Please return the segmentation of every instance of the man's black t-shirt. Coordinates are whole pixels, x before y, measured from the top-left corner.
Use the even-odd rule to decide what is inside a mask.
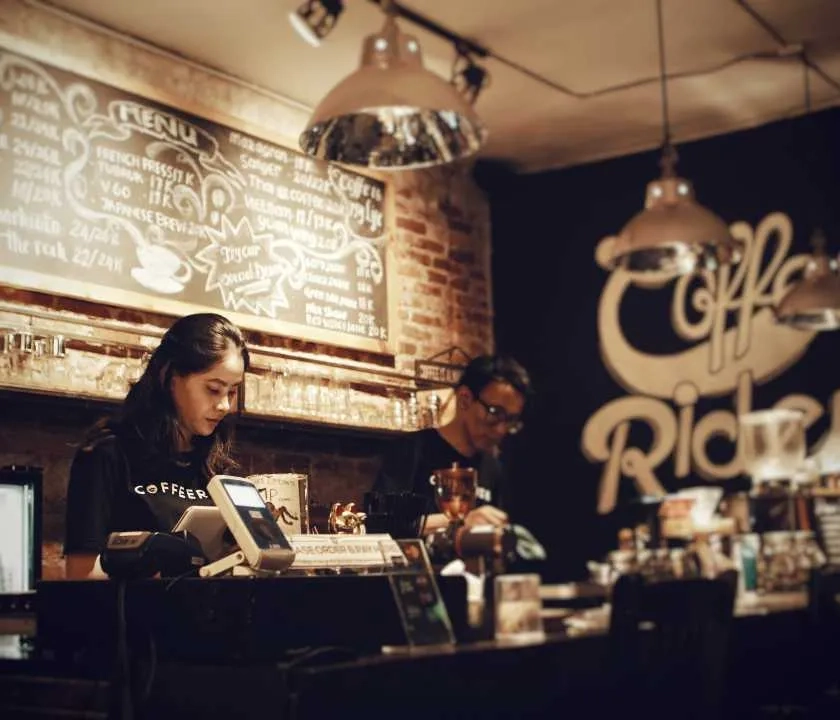
[[[140,439],[125,432],[107,431],[100,437],[78,450],[71,466],[68,488],[66,533],[64,553],[100,553],[110,532],[143,530],[169,532],[188,506],[213,504],[206,489],[207,481],[200,459],[193,453],[184,453],[172,458],[159,458],[150,454]]]
[[[413,433],[395,442],[384,457],[382,466],[373,489],[378,492],[387,493],[412,492],[427,497],[429,505],[429,512],[437,512],[434,500],[434,490],[429,480],[433,471],[451,467],[454,462],[461,467],[472,467],[478,472],[478,484],[476,498],[476,505],[491,504],[501,508],[504,473],[498,459],[488,453],[480,452],[470,457],[462,456],[434,427]]]

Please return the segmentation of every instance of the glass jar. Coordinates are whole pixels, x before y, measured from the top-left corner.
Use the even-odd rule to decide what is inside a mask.
[[[802,411],[778,408],[747,413],[739,416],[739,441],[742,445],[744,465],[747,474],[751,476],[756,486],[765,483],[789,482],[805,460],[806,450],[804,415]]]
[[[826,557],[817,542],[813,531],[799,531],[795,533],[794,542],[799,573],[799,578],[801,586],[806,586],[809,580],[810,576],[812,570],[823,566],[826,562]]]
[[[671,556],[672,551],[666,548],[657,548],[654,552],[654,561],[656,569],[656,577],[662,580],[674,579],[674,568]]]
[[[438,427],[441,419],[441,401],[440,396],[434,393],[429,396],[427,409],[428,411],[428,422],[427,427]]]
[[[794,545],[794,538],[793,533],[782,531],[765,533],[763,536],[762,559],[759,582],[759,587],[762,592],[782,592],[798,589],[800,585],[800,573]]]
[[[618,550],[612,551],[608,554],[608,562],[611,568],[614,577],[618,577],[626,574],[631,574],[638,571],[638,564],[636,554],[634,550]]]
[[[416,393],[411,393],[408,398],[407,403],[407,429],[411,430],[415,430],[419,429],[421,424],[420,419],[420,412],[419,405]]]
[[[671,576],[677,579],[685,578],[686,554],[685,548],[676,548],[670,548],[668,551],[669,560],[671,568]]]
[[[650,579],[656,581],[668,580],[674,577],[673,567],[670,558],[669,550],[666,548],[660,548],[653,550],[643,550],[638,553],[641,574]]]

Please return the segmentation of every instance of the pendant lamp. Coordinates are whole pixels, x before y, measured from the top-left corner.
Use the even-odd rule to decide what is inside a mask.
[[[802,279],[791,287],[776,307],[776,318],[778,322],[806,331],[826,331],[840,329],[840,275],[838,275],[838,261],[827,254],[825,234],[818,228],[812,236],[811,243],[814,251],[804,271]],[[805,102],[805,118],[811,113],[810,79],[807,58],[803,49],[802,55]]]
[[[818,229],[812,240],[814,252],[805,269],[802,279],[789,290],[776,307],[776,318],[778,322],[807,331],[824,331],[840,329],[840,278],[837,260],[829,257],[826,252],[824,235]]]
[[[349,165],[383,169],[416,169],[450,162],[470,156],[478,150],[486,136],[486,130],[468,101],[449,83],[423,67],[421,50],[416,38],[400,32],[389,3],[385,3],[385,24],[380,32],[369,36],[364,41],[360,67],[332,89],[316,108],[308,125],[300,137],[300,147],[310,156]]]
[[[662,0],[656,0],[664,140],[661,163],[662,177],[648,184],[646,192],[645,209],[632,218],[623,228],[613,244],[610,267],[614,269],[620,267],[633,272],[653,272],[674,275],[689,274],[701,268],[713,270],[721,265],[739,261],[743,249],[731,235],[726,223],[714,213],[696,202],[691,182],[677,176],[675,169],[677,154],[672,144],[669,124],[662,7]]]

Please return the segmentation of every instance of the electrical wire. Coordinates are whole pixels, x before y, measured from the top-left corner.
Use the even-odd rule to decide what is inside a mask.
[[[461,37],[395,2],[391,2],[391,10],[395,15],[455,44],[461,44],[468,48],[472,54],[482,58],[488,57],[522,75],[571,98],[584,100],[651,84],[660,80],[657,76],[604,87],[591,91],[582,92],[547,77],[499,53],[490,50],[473,41]],[[310,106],[270,90],[203,61],[199,62],[167,50],[159,45],[127,34],[112,27],[58,7],[52,0],[22,0],[25,4],[35,7],[82,26],[117,37],[122,41],[157,53],[240,85],[260,94],[308,113],[313,110]],[[761,52],[740,55],[710,67],[667,75],[668,80],[712,75],[734,65],[753,60],[772,60],[785,59],[789,54],[782,49],[774,53]],[[733,0],[755,19],[781,45],[787,47],[779,33],[768,23],[744,0]],[[840,84],[812,60],[808,58],[809,67],[827,83],[840,92]],[[369,0],[375,4],[382,6],[384,0]]]
[[[804,109],[806,125],[810,130],[809,116],[812,112],[812,91],[810,74],[813,72],[835,89],[840,91],[840,83],[823,70],[809,55],[804,44],[798,55],[802,63],[803,75]],[[741,8],[775,41],[782,47],[790,47],[783,35],[765,18],[745,0],[735,0],[736,4]],[[809,195],[810,215],[817,218],[815,195],[820,197],[824,208],[830,207],[830,202],[821,186],[814,184]],[[809,157],[814,152],[812,143],[805,143],[809,150],[805,152],[806,167],[810,168],[818,165],[821,159],[818,155]],[[815,227],[812,243],[817,250],[818,245],[814,243],[814,238],[822,237],[822,231],[820,227]]]
[[[548,79],[521,66],[516,63],[509,61],[491,52],[489,56],[519,72],[563,94],[575,99],[584,100],[612,94],[622,91],[661,82],[659,75],[608,86],[589,91],[576,91],[566,86]],[[772,61],[786,59],[789,54],[781,52],[765,52],[767,51],[741,54],[716,64],[697,69],[666,74],[665,80],[675,80],[712,75],[731,67],[748,61],[765,60]]]
[[[358,653],[350,647],[327,645],[322,646],[297,648],[289,651],[289,654],[294,656],[285,666],[290,670],[299,667],[308,667],[320,664],[328,664],[352,661],[358,658]]]
[[[765,18],[756,10],[751,6],[747,0],[734,0],[734,2],[753,18],[756,23],[765,30],[768,35],[781,46],[785,47],[789,46],[782,34]],[[836,90],[840,91],[840,83],[826,72],[818,65],[803,50],[802,55],[803,62],[824,80],[828,84],[832,86]]]
[[[731,67],[748,61],[765,60],[772,61],[786,59],[788,54],[777,52],[755,52],[735,56],[722,62],[699,69],[672,73],[664,75],[667,81],[707,76],[715,74]],[[576,93],[575,97],[582,99],[587,99],[647,85],[660,81],[659,76],[645,78],[607,87],[587,93]]]
[[[582,100],[589,99],[651,84],[662,81],[661,75],[604,87],[584,92],[575,90],[567,85],[551,79],[501,54],[474,41],[460,36],[456,33],[396,2],[388,2],[391,11],[394,15],[454,44],[468,49],[472,55],[482,58],[490,58],[524,76],[569,97]],[[665,73],[665,80],[671,80],[712,75],[729,67],[745,62],[757,60],[783,60],[790,56],[788,49],[790,45],[776,29],[748,4],[747,0],[733,0],[740,6],[767,32],[780,47],[778,51],[741,54],[723,62],[709,67],[672,74]],[[829,75],[809,57],[807,61],[812,70],[826,82],[840,92],[840,83]],[[382,6],[387,3],[382,0],[369,0],[375,4]]]
[[[804,46],[800,55],[802,61],[803,77],[804,111],[805,112],[804,125],[806,129],[806,136],[810,138],[813,131],[811,81],[810,77],[811,69]],[[807,194],[810,206],[809,213],[812,218],[817,217],[817,202],[814,196],[819,196],[820,200],[828,207],[826,195],[820,184],[813,183],[814,190]],[[819,225],[813,228],[810,240],[815,254],[825,250],[825,237],[823,229]],[[806,172],[819,165],[820,161],[819,153],[814,152],[813,142],[806,142],[804,156],[806,160],[805,166]]]
[[[150,632],[148,636],[149,648],[149,655],[148,659],[149,665],[140,699],[141,704],[145,705],[150,698],[156,676],[158,659],[157,652],[157,645],[154,635]]]
[[[172,588],[182,580],[189,577],[193,576],[197,576],[197,571],[195,568],[191,568],[191,569],[185,572],[170,579],[167,583],[164,588],[164,593],[168,593]]]
[[[820,76],[823,81],[830,85],[840,93],[840,83],[827,73],[808,56],[804,56],[804,60],[810,69]]]
[[[132,693],[130,659],[128,645],[128,635],[126,613],[126,602],[127,580],[119,580],[117,587],[117,659],[114,682],[114,691],[118,694],[119,720],[133,720],[134,712]]]
[[[778,31],[745,0],[735,0],[736,4],[738,5],[758,23],[775,41],[781,45],[785,45],[786,42],[779,31]]]
[[[145,704],[150,698],[156,676],[158,661],[157,644],[153,633],[149,630],[148,639],[148,667],[140,698],[140,703]],[[184,579],[196,575],[196,569],[191,569],[183,573],[170,579],[164,587],[164,594],[169,593],[175,585]]]
[[[804,103],[805,114],[809,115],[812,109],[812,105],[809,67],[804,49],[801,56],[802,61],[803,73]]]

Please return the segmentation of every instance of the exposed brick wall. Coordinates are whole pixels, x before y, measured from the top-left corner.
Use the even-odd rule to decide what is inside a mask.
[[[415,359],[428,357],[455,345],[474,355],[493,348],[491,295],[489,210],[483,194],[474,183],[468,166],[455,165],[444,168],[385,176],[395,197],[390,223],[393,266],[391,300],[397,307],[398,325],[394,328],[396,354],[386,361],[401,371],[411,371]],[[21,0],[4,0],[0,20],[0,46],[134,92],[201,114],[202,107],[217,116],[234,118],[291,147],[307,115],[306,109],[178,60],[25,5]],[[360,500],[376,473],[384,440],[373,435],[332,435],[273,428],[245,428],[240,432],[238,454],[245,473],[296,470],[310,473],[312,497],[322,502]],[[0,464],[33,464],[45,468],[45,538],[53,543],[47,557],[55,555],[55,543],[62,537],[67,468],[79,436],[102,409],[62,412],[60,404],[39,405],[30,412],[10,411],[10,400],[0,400]],[[83,305],[57,297],[39,297],[0,287],[0,297],[78,311]],[[366,354],[308,344],[300,349],[370,361]],[[127,319],[126,310],[90,307],[91,313]],[[160,317],[129,312],[130,321],[160,323]],[[279,338],[269,343],[295,348],[295,339]]]
[[[397,361],[411,361],[415,357],[428,357],[455,344],[471,355],[479,354],[493,347],[490,274],[490,228],[485,199],[464,166],[455,165],[427,171],[395,176],[393,180],[396,198],[394,229],[395,254],[400,280],[399,318],[401,325]]]

